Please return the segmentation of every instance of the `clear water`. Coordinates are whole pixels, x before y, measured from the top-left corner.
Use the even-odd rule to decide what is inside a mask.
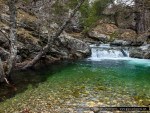
[[[60,113],[83,113],[84,111],[91,110],[90,107],[104,107],[108,106],[110,107],[141,106],[150,106],[150,60],[129,58],[127,54],[125,57],[121,51],[122,48],[112,48],[108,45],[101,45],[98,47],[94,45],[90,47],[92,48],[92,53],[91,57],[81,61],[71,62],[62,62],[50,65],[38,70],[33,71],[19,72],[15,72],[13,75],[14,86],[18,89],[10,88],[11,87],[0,85],[0,113],[6,113],[31,112]],[[128,49],[123,49],[124,53],[128,54]]]
[[[150,103],[150,67],[149,63],[143,61],[139,63],[138,60],[109,60],[93,61],[85,60],[83,61],[58,63],[54,65],[45,67],[43,69],[36,71],[20,72],[16,72],[14,78],[16,86],[19,89],[16,91],[10,91],[6,93],[6,89],[1,88],[0,91],[1,97],[4,101],[0,103],[0,112],[17,112],[21,111],[26,108],[28,108],[33,112],[40,111],[40,108],[44,110],[49,110],[48,113],[53,111],[49,111],[58,109],[62,110],[69,108],[75,110],[84,110],[80,108],[91,106],[89,107],[98,106],[148,106]],[[11,94],[7,97],[6,94]],[[7,98],[12,97],[13,98]]]

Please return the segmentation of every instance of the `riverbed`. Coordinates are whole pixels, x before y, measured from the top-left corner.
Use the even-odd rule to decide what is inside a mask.
[[[1,101],[0,106],[0,113],[21,113],[19,112],[28,113],[89,113],[93,113],[99,107],[140,107],[149,106],[150,104],[150,60],[134,59],[126,57],[120,56],[121,53],[117,53],[120,57],[117,56],[109,58],[107,54],[110,53],[112,56],[113,54],[109,52],[106,54],[107,58],[99,56],[94,53],[89,58],[77,61],[71,62],[59,62],[42,68],[38,70],[32,70],[24,72],[16,72],[13,77],[17,91],[7,87],[6,86],[0,89],[0,96]]]

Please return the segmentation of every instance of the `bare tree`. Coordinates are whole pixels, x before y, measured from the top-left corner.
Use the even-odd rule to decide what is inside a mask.
[[[40,59],[45,53],[46,55],[46,53],[48,50],[51,44],[50,40],[52,39],[50,38],[54,39],[58,38],[63,31],[67,26],[76,13],[79,9],[85,0],[80,0],[80,1],[73,11],[72,14],[71,13],[69,17],[57,31],[54,35],[54,36],[51,37],[49,33],[48,36],[48,41],[46,45],[46,47],[45,45],[35,58],[26,65],[22,68],[25,69],[26,69],[31,67],[35,65]]]
[[[10,13],[10,33],[9,35],[10,39],[9,37],[10,45],[10,52],[9,57],[7,63],[7,68],[5,72],[3,64],[0,58],[0,72],[1,70],[0,76],[0,80],[3,81],[5,80],[8,84],[8,82],[6,78],[9,78],[12,71],[15,65],[15,63],[17,52],[17,48],[16,43],[17,39],[15,38],[17,38],[16,33],[16,24],[17,26],[16,21],[17,23],[16,18],[17,16],[15,4],[16,1],[14,0],[8,0],[8,4]]]
[[[8,4],[10,13],[10,31],[9,38],[10,46],[10,50],[9,57],[6,64],[7,65],[6,67],[8,68],[4,69],[4,65],[2,64],[5,64],[1,61],[1,57],[0,60],[0,82],[6,81],[9,84],[8,80],[7,80],[10,76],[16,64],[17,48],[16,44],[17,40],[16,30],[17,28],[17,12],[15,4],[16,0],[8,0]],[[67,26],[76,13],[84,2],[86,0],[80,0],[78,4],[72,12],[70,16],[68,18],[57,31],[53,36],[49,34],[51,33],[49,31],[48,34],[48,41],[47,43],[36,56],[34,59],[33,59],[23,67],[23,69],[27,69],[33,66],[40,60],[43,55],[47,53],[50,47],[53,42],[52,40],[55,39],[57,39],[61,34]],[[49,23],[48,23],[49,25],[51,24]]]
[[[13,69],[15,65],[15,62],[17,54],[17,48],[16,44],[17,38],[16,32],[17,22],[16,17],[17,19],[17,14],[15,4],[16,0],[8,0],[8,2],[10,13],[10,37],[9,35],[10,39],[10,55],[8,63],[8,69],[6,73],[6,76],[10,76],[10,74]]]
[[[137,33],[143,33],[149,29],[150,27],[150,1],[148,0],[135,0],[135,9],[136,19],[135,17],[136,21],[136,29]]]

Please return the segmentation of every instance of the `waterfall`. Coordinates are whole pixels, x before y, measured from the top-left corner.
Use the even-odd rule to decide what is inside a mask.
[[[112,47],[108,44],[104,44],[98,45],[94,44],[96,45],[90,45],[91,49],[91,53],[92,53],[90,57],[88,58],[87,59],[87,60],[92,61],[110,60],[126,60],[129,65],[133,64],[131,65],[133,66],[140,65],[141,67],[141,65],[146,67],[150,67],[150,61],[149,59],[145,59],[131,58],[129,56],[129,48],[116,47]]]
[[[124,48],[114,47],[110,47],[110,45],[108,44],[101,44],[103,45],[95,46],[97,45],[93,45],[89,46],[91,47],[91,53],[92,53],[90,58],[87,59],[95,60],[108,59],[122,59],[129,58],[129,54],[128,50]]]

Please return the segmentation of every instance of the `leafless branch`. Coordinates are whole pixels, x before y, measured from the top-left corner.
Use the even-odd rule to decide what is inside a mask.
[[[23,70],[31,67],[37,63],[44,54],[46,54],[47,50],[48,51],[51,44],[50,41],[51,38],[55,39],[58,38],[67,26],[76,13],[84,2],[86,0],[81,0],[75,8],[72,13],[73,14],[70,14],[69,18],[65,21],[55,34],[52,38],[48,33],[49,37],[48,35],[48,42],[46,46],[44,47],[43,48],[38,54],[35,58],[26,65],[23,67]]]
[[[10,43],[9,35],[8,37],[0,28],[0,31],[5,37],[9,42]]]

